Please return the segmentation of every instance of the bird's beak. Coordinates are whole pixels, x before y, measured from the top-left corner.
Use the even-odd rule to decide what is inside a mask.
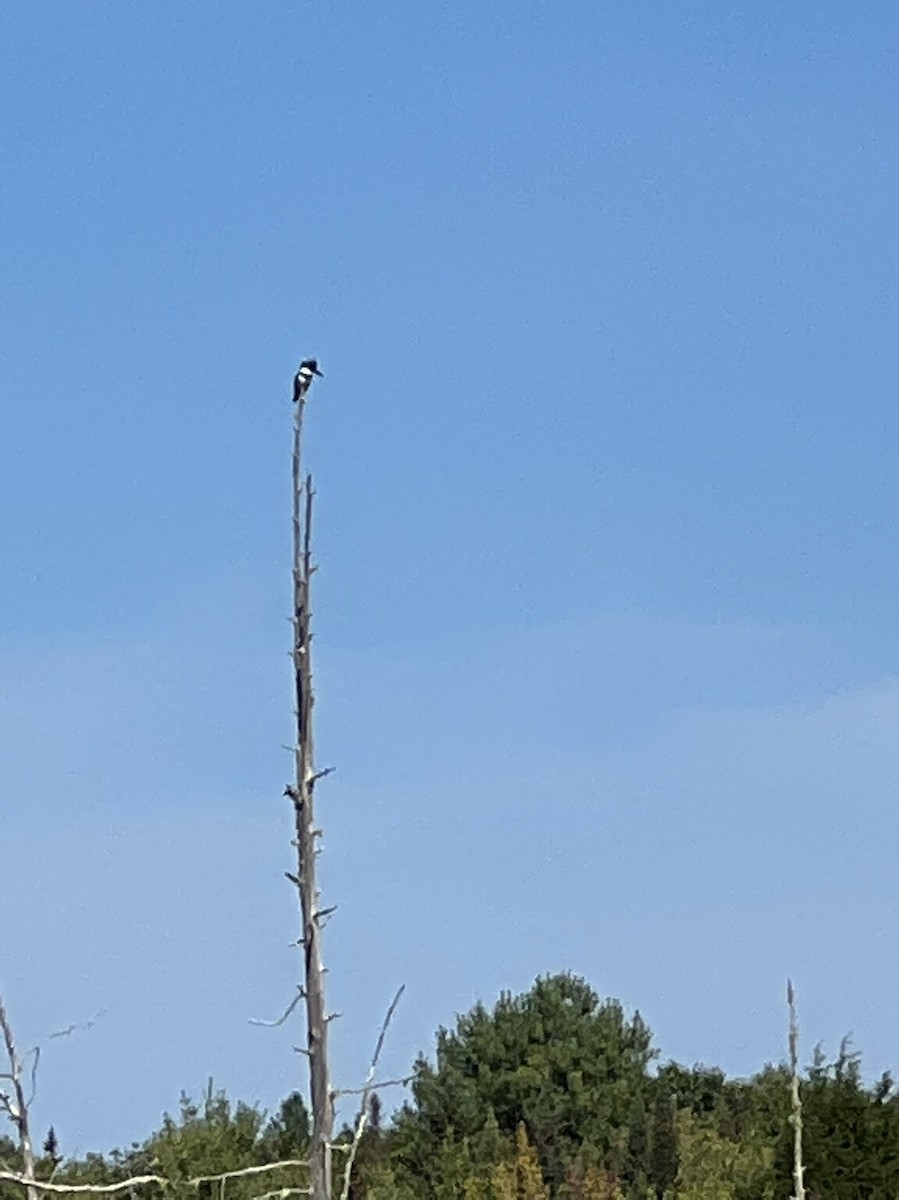
[[[323,378],[324,376],[322,372],[316,368],[313,373],[317,376]]]

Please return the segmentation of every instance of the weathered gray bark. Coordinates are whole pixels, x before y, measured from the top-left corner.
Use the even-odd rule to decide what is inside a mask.
[[[294,806],[298,871],[293,880],[299,891],[302,926],[301,944],[304,952],[304,994],[307,1022],[307,1046],[312,1114],[310,1156],[312,1200],[331,1200],[331,1148],[334,1120],[334,1098],[331,1087],[328,1048],[328,1016],[325,1005],[324,974],[321,947],[321,923],[326,913],[322,910],[316,882],[317,839],[321,836],[314,819],[314,792],[317,779],[314,762],[313,719],[314,698],[311,653],[311,623],[310,588],[313,569],[311,550],[313,493],[311,476],[303,477],[301,463],[302,429],[306,395],[296,403],[293,456],[293,580],[294,584],[293,653],[296,711],[295,781],[287,790]]]
[[[27,1200],[40,1200],[40,1192],[36,1186],[35,1159],[29,1121],[29,1101],[26,1096],[24,1080],[25,1066],[18,1052],[7,1013],[2,998],[0,998],[0,1027],[7,1057],[8,1071],[0,1071],[0,1106],[6,1112],[16,1131],[23,1162],[22,1178],[27,1182]],[[33,1077],[37,1053],[36,1049],[32,1072]]]
[[[791,1110],[790,1121],[793,1127],[794,1137],[793,1171],[794,1187],[794,1200],[805,1200],[802,1130],[802,1109],[799,1086],[798,1049],[798,1026],[795,1002],[795,995],[792,982],[788,980],[787,997],[789,1012],[789,1050],[791,1073]]]

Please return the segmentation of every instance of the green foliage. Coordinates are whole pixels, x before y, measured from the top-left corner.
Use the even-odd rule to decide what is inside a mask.
[[[859,1057],[844,1040],[836,1059],[828,1063],[818,1050],[802,1089],[804,1139],[805,1181],[810,1198],[825,1197],[829,1200],[864,1200],[872,1198],[899,1196],[899,1099],[894,1095],[892,1081],[887,1075],[869,1089],[863,1082]],[[789,1183],[792,1161],[792,1134],[784,1127],[779,1140],[778,1172],[781,1188]]]
[[[386,1124],[378,1111],[361,1141],[351,1181],[351,1200],[786,1200],[793,1192],[789,1073],[784,1067],[766,1067],[750,1080],[730,1080],[718,1069],[667,1063],[651,1074],[653,1054],[648,1030],[638,1015],[628,1019],[616,1001],[601,1001],[581,978],[561,975],[538,980],[524,996],[502,995],[492,1011],[480,1004],[438,1035],[436,1060],[416,1063],[412,1101]],[[38,1176],[71,1183],[113,1183],[134,1174],[153,1173],[170,1180],[165,1200],[222,1200],[220,1183],[188,1184],[193,1179],[307,1155],[310,1118],[300,1094],[290,1095],[271,1119],[254,1107],[231,1101],[211,1086],[198,1103],[183,1095],[177,1115],[165,1115],[157,1132],[129,1149],[62,1163],[54,1131],[45,1138]],[[858,1057],[845,1043],[833,1063],[818,1052],[801,1085],[808,1200],[896,1200],[899,1195],[899,1100],[889,1075],[867,1087]],[[304,1167],[228,1180],[224,1200],[250,1200],[283,1187],[305,1187],[308,1172]],[[0,1137],[0,1163],[21,1171],[21,1157],[13,1140]],[[0,1184],[0,1200],[24,1200],[20,1187]],[[132,1200],[163,1200],[159,1187],[148,1187]],[[343,1160],[335,1155],[337,1178]]]
[[[677,1115],[678,1170],[674,1194],[680,1200],[774,1200],[776,1192],[773,1170],[774,1150],[755,1135],[749,1135],[739,1140],[730,1140],[717,1131],[712,1120],[703,1121],[687,1109]]]
[[[171,1180],[186,1179],[193,1176],[214,1174],[261,1163],[265,1158],[261,1144],[264,1116],[254,1108],[239,1102],[234,1109],[223,1092],[214,1093],[211,1084],[202,1104],[195,1103],[186,1095],[182,1094],[178,1118],[165,1113],[161,1130],[150,1138],[143,1148],[143,1155],[156,1171]]]
[[[585,1170],[574,1167],[570,1168],[566,1182],[556,1193],[564,1200],[626,1200],[620,1181],[614,1172],[592,1165]]]
[[[520,1123],[516,1133],[515,1154],[511,1161],[499,1163],[491,1172],[490,1191],[492,1200],[548,1200],[549,1192],[544,1183],[538,1155],[529,1139],[525,1125]]]
[[[680,1157],[676,1121],[677,1106],[675,1098],[657,1085],[654,1092],[651,1114],[647,1170],[647,1182],[651,1181],[652,1187],[647,1189],[658,1200],[662,1200],[674,1184],[679,1170]]]
[[[37,1179],[48,1179],[60,1162],[59,1145],[55,1132],[51,1127],[43,1143],[43,1154],[36,1159],[35,1168]],[[21,1173],[24,1165],[22,1155],[16,1142],[3,1134],[0,1138],[0,1169]],[[0,1200],[23,1200],[24,1192],[20,1186],[0,1182]]]
[[[56,1177],[60,1182],[106,1184],[139,1174],[156,1174],[172,1182],[171,1194],[194,1200],[217,1200],[222,1188],[217,1181],[187,1187],[187,1180],[216,1175],[285,1159],[304,1158],[308,1144],[309,1119],[305,1104],[297,1093],[285,1099],[276,1117],[266,1123],[265,1113],[244,1103],[231,1104],[224,1092],[214,1090],[211,1082],[201,1103],[182,1093],[177,1117],[164,1113],[161,1127],[141,1144],[135,1143],[128,1151],[114,1150],[108,1157],[89,1155],[84,1161],[67,1163]],[[308,1173],[302,1166],[227,1181],[227,1200],[247,1200],[281,1186],[306,1186]]]
[[[0,1169],[12,1171],[21,1171],[21,1158],[16,1145],[11,1139],[5,1136],[0,1136]],[[0,1200],[21,1200],[20,1190],[8,1184],[0,1183]]]
[[[653,1056],[650,1033],[638,1014],[628,1020],[617,1001],[603,1002],[582,979],[566,974],[539,979],[528,993],[515,997],[504,993],[491,1013],[480,1005],[457,1020],[456,1029],[439,1031],[436,1065],[419,1058],[413,1083],[414,1107],[407,1107],[398,1120],[397,1141],[409,1169],[428,1178],[437,1149],[446,1141],[482,1138],[489,1120],[504,1138],[514,1138],[523,1123],[536,1150],[548,1183],[564,1182],[567,1164],[589,1149],[590,1158],[599,1163],[622,1154],[622,1142],[633,1107],[647,1086],[647,1067]]]
[[[283,1101],[277,1115],[271,1119],[264,1131],[262,1141],[271,1159],[289,1159],[303,1157],[308,1152],[311,1130],[310,1113],[300,1093],[294,1092]]]

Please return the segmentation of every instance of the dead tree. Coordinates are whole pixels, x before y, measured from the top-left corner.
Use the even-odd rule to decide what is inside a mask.
[[[29,1110],[35,1087],[38,1053],[38,1047],[29,1052],[32,1062],[26,1078],[26,1061],[19,1053],[3,1001],[0,996],[0,1032],[5,1048],[7,1069],[0,1072],[0,1109],[4,1110],[16,1131],[19,1148],[22,1158],[22,1170],[21,1177],[26,1186],[28,1200],[39,1200],[40,1194],[36,1184],[35,1158],[29,1119]],[[32,1093],[29,1097],[26,1088]]]
[[[48,1179],[37,1180],[36,1164],[30,1128],[30,1109],[35,1097],[40,1044],[23,1054],[19,1052],[3,1000],[0,996],[0,1034],[5,1050],[7,1065],[5,1070],[0,1070],[0,1111],[5,1112],[16,1130],[22,1165],[21,1171],[8,1169],[6,1164],[0,1163],[0,1182],[24,1188],[27,1200],[46,1200],[47,1195],[62,1197],[113,1197],[127,1191],[130,1200],[134,1200],[137,1188],[152,1187],[155,1195],[168,1192],[183,1184],[199,1193],[205,1185],[219,1183],[219,1195],[224,1196],[226,1181],[311,1166],[306,1159],[288,1159],[253,1165],[213,1175],[199,1176],[177,1181],[155,1173],[145,1173],[104,1185],[56,1183],[52,1177],[62,1158],[47,1148],[56,1143],[52,1126],[44,1147],[53,1164],[53,1172]],[[311,1196],[311,1187],[283,1185],[256,1200],[289,1200],[292,1196]],[[91,1028],[95,1022],[91,1021],[82,1026],[72,1025],[48,1036],[54,1038],[68,1036],[80,1028]]]
[[[798,1047],[798,1024],[796,1012],[795,996],[792,981],[788,979],[787,990],[787,998],[789,1014],[789,1051],[791,1078],[791,1114],[789,1119],[792,1126],[794,1135],[793,1160],[794,1200],[805,1200],[806,1194],[804,1182],[804,1173],[802,1127],[802,1109],[799,1082]]]
[[[317,843],[321,835],[314,818],[314,793],[317,780],[327,772],[316,772],[314,761],[313,716],[314,697],[311,652],[311,579],[314,569],[311,553],[313,495],[312,476],[303,474],[301,461],[303,420],[311,373],[302,370],[315,360],[305,360],[294,382],[293,497],[293,586],[294,598],[292,659],[295,679],[296,730],[294,782],[285,789],[293,804],[296,831],[297,875],[287,874],[299,892],[302,932],[299,942],[304,955],[304,980],[301,993],[305,1001],[307,1024],[307,1043],[305,1051],[309,1064],[312,1127],[310,1151],[311,1194],[314,1200],[331,1200],[332,1142],[334,1119],[334,1097],[331,1085],[328,1046],[329,1015],[326,1010],[321,940],[322,924],[329,911],[322,908],[316,881]]]

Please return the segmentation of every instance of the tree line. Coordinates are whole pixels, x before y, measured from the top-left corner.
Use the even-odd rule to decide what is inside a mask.
[[[412,1068],[408,1099],[386,1119],[378,1091],[370,1097],[369,1119],[353,1162],[348,1194],[351,1200],[737,1200],[783,1200],[793,1194],[793,1133],[790,1123],[790,1071],[787,1065],[766,1065],[750,1079],[731,1079],[714,1067],[661,1062],[650,1031],[638,1012],[629,1016],[618,1001],[602,999],[581,977],[562,974],[541,978],[523,995],[502,994],[491,1010],[480,1004],[437,1033],[436,1054],[419,1057]],[[309,1181],[302,1167],[286,1168],[278,1179],[244,1176],[220,1181],[221,1174],[272,1162],[302,1160],[309,1150],[310,1115],[300,1094],[289,1095],[272,1117],[210,1088],[197,1102],[184,1095],[177,1115],[164,1115],[160,1128],[127,1149],[66,1160],[63,1139],[50,1129],[38,1165],[37,1177],[63,1183],[109,1184],[149,1172],[172,1181],[169,1189],[200,1200],[274,1200],[303,1192]],[[845,1042],[832,1060],[817,1049],[801,1078],[806,1194],[809,1200],[895,1200],[899,1195],[899,1096],[888,1073],[871,1086],[863,1078],[859,1056]],[[18,1151],[14,1141],[0,1138],[0,1164],[16,1169]],[[346,1128],[335,1137],[335,1180],[353,1133]],[[21,1191],[0,1182],[0,1200],[21,1200]]]

